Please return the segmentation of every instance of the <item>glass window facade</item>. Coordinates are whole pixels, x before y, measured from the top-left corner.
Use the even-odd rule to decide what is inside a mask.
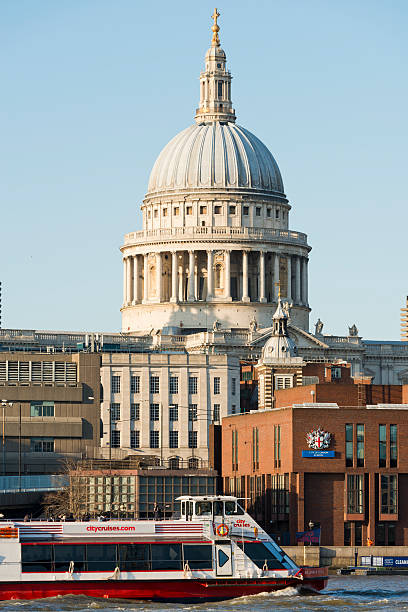
[[[54,417],[55,410],[53,401],[32,401],[30,407],[30,413],[31,417]]]
[[[388,427],[390,427],[390,467],[398,467],[398,454],[397,437],[398,433],[397,426],[398,425],[392,424]]]
[[[214,387],[214,393],[215,395],[220,394],[220,377],[214,377],[213,383]]]
[[[131,376],[131,393],[134,393],[139,394],[140,392],[140,376],[138,375],[135,375]]]
[[[158,394],[160,391],[160,381],[159,376],[156,376],[154,375],[150,377],[150,393],[153,394]]]
[[[379,427],[379,467],[386,467],[386,456],[387,452],[386,448],[387,446],[386,429],[386,425],[380,424]]]
[[[198,378],[195,376],[190,376],[189,378],[188,387],[188,391],[190,395],[195,394],[197,394],[198,388]]]
[[[346,462],[346,467],[353,467],[353,424],[345,424],[345,436],[346,446],[345,450]]]
[[[357,457],[357,467],[364,467],[365,457],[365,428],[363,424],[358,424],[356,425]]]
[[[114,393],[120,393],[121,385],[121,381],[120,376],[114,375],[111,379],[111,392]]]
[[[169,381],[169,390],[170,394],[178,394],[178,377],[176,376],[170,376]]]

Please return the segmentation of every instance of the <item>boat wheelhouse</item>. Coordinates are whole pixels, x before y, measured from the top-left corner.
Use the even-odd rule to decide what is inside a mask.
[[[33,599],[70,594],[96,597],[176,601],[201,601],[220,600],[282,589],[291,586],[319,591],[327,584],[326,568],[299,568],[239,504],[237,498],[230,496],[183,496],[177,499],[180,503],[181,515],[170,520],[155,520],[91,522],[0,522],[0,542],[2,562],[0,566],[0,600]]]

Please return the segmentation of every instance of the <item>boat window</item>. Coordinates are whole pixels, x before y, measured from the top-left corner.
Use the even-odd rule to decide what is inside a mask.
[[[259,542],[247,542],[237,541],[238,546],[242,549],[247,556],[254,562],[257,567],[262,569],[265,563],[267,564],[269,570],[274,569],[284,569],[284,567],[281,562],[281,561],[276,558],[273,552],[268,549],[263,543]]]
[[[243,515],[244,513],[243,509],[237,504],[235,502],[231,501],[226,501],[225,504],[225,515]]]
[[[22,572],[48,572],[52,571],[52,545],[22,545]]]
[[[150,569],[149,556],[149,544],[138,544],[119,544],[118,548],[119,550],[119,566],[121,571],[133,571],[148,570]]]
[[[114,571],[117,563],[116,560],[116,544],[87,544],[87,571]]]
[[[84,571],[85,567],[85,545],[79,544],[63,544],[54,546],[55,566],[55,572],[69,572],[71,560],[74,564],[74,572]]]
[[[223,515],[223,502],[221,501],[215,501],[214,504],[214,515]]]
[[[203,569],[212,570],[212,545],[207,545],[183,544],[184,559],[184,563],[188,563],[191,570],[196,570]]]
[[[182,570],[181,544],[175,544],[151,544],[152,564],[152,570]]]
[[[183,517],[185,517],[186,509],[186,502],[183,501],[181,504],[181,513]]]
[[[245,510],[237,503],[237,507],[236,514],[239,515],[243,515],[245,514]]]
[[[202,501],[200,502],[196,502],[196,514],[197,516],[201,516],[206,515],[211,516],[212,510],[212,506],[211,502],[207,501]]]

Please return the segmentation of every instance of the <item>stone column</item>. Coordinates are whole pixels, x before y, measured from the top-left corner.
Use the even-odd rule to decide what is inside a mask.
[[[207,296],[206,301],[212,301],[213,297],[213,252],[214,251],[211,250],[207,251]]]
[[[248,293],[248,252],[246,251],[242,251],[242,277],[243,281],[242,288],[242,301],[245,302],[249,302],[250,300]]]
[[[162,260],[161,253],[156,253],[156,291],[157,301],[160,303],[162,299]]]
[[[225,276],[224,281],[224,298],[227,302],[232,300],[231,295],[231,275],[230,260],[231,252],[227,249],[224,253],[224,264],[225,262],[224,271]]]
[[[148,287],[148,254],[144,254],[144,277],[143,298],[143,302],[148,302],[148,294],[149,296]]]
[[[278,283],[280,279],[280,274],[279,265],[280,261],[279,257],[279,253],[275,253],[274,256],[274,291],[275,301],[279,300],[278,299],[279,289]]]
[[[297,304],[301,304],[301,276],[300,267],[301,263],[300,260],[300,256],[296,256],[296,302]]]
[[[292,260],[290,255],[287,255],[287,294],[286,296],[289,303],[292,299],[292,284],[291,280],[292,276]]]
[[[127,303],[130,304],[132,303],[133,295],[133,257],[128,257],[127,262]]]
[[[259,275],[260,281],[259,288],[260,286],[259,293],[259,302],[263,303],[267,302],[267,300],[265,294],[265,253],[262,249],[260,252],[259,250]]]
[[[175,250],[172,254],[172,262],[171,293],[170,302],[175,303],[178,301],[177,297],[178,289],[178,268],[177,253]]]
[[[302,273],[303,280],[303,284],[302,299],[305,306],[308,306],[308,260],[305,256],[305,258],[303,258],[303,275]]]
[[[195,302],[195,282],[194,284],[195,278],[195,256],[194,251],[190,250],[189,253],[189,267],[188,290],[188,302]]]
[[[127,296],[127,259],[125,256],[123,259],[123,306],[126,306]]]
[[[134,258],[133,263],[134,261],[133,270],[133,304],[137,304],[140,300],[139,289],[139,278],[140,274],[139,265],[139,256],[135,254]]]

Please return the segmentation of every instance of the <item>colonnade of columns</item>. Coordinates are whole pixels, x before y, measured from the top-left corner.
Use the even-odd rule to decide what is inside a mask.
[[[214,301],[233,301],[266,303],[277,301],[279,287],[283,298],[296,305],[308,305],[308,257],[282,252],[274,252],[266,250],[196,250],[163,252],[152,254],[125,256],[123,260],[124,264],[124,288],[123,301],[125,306],[143,303]]]

